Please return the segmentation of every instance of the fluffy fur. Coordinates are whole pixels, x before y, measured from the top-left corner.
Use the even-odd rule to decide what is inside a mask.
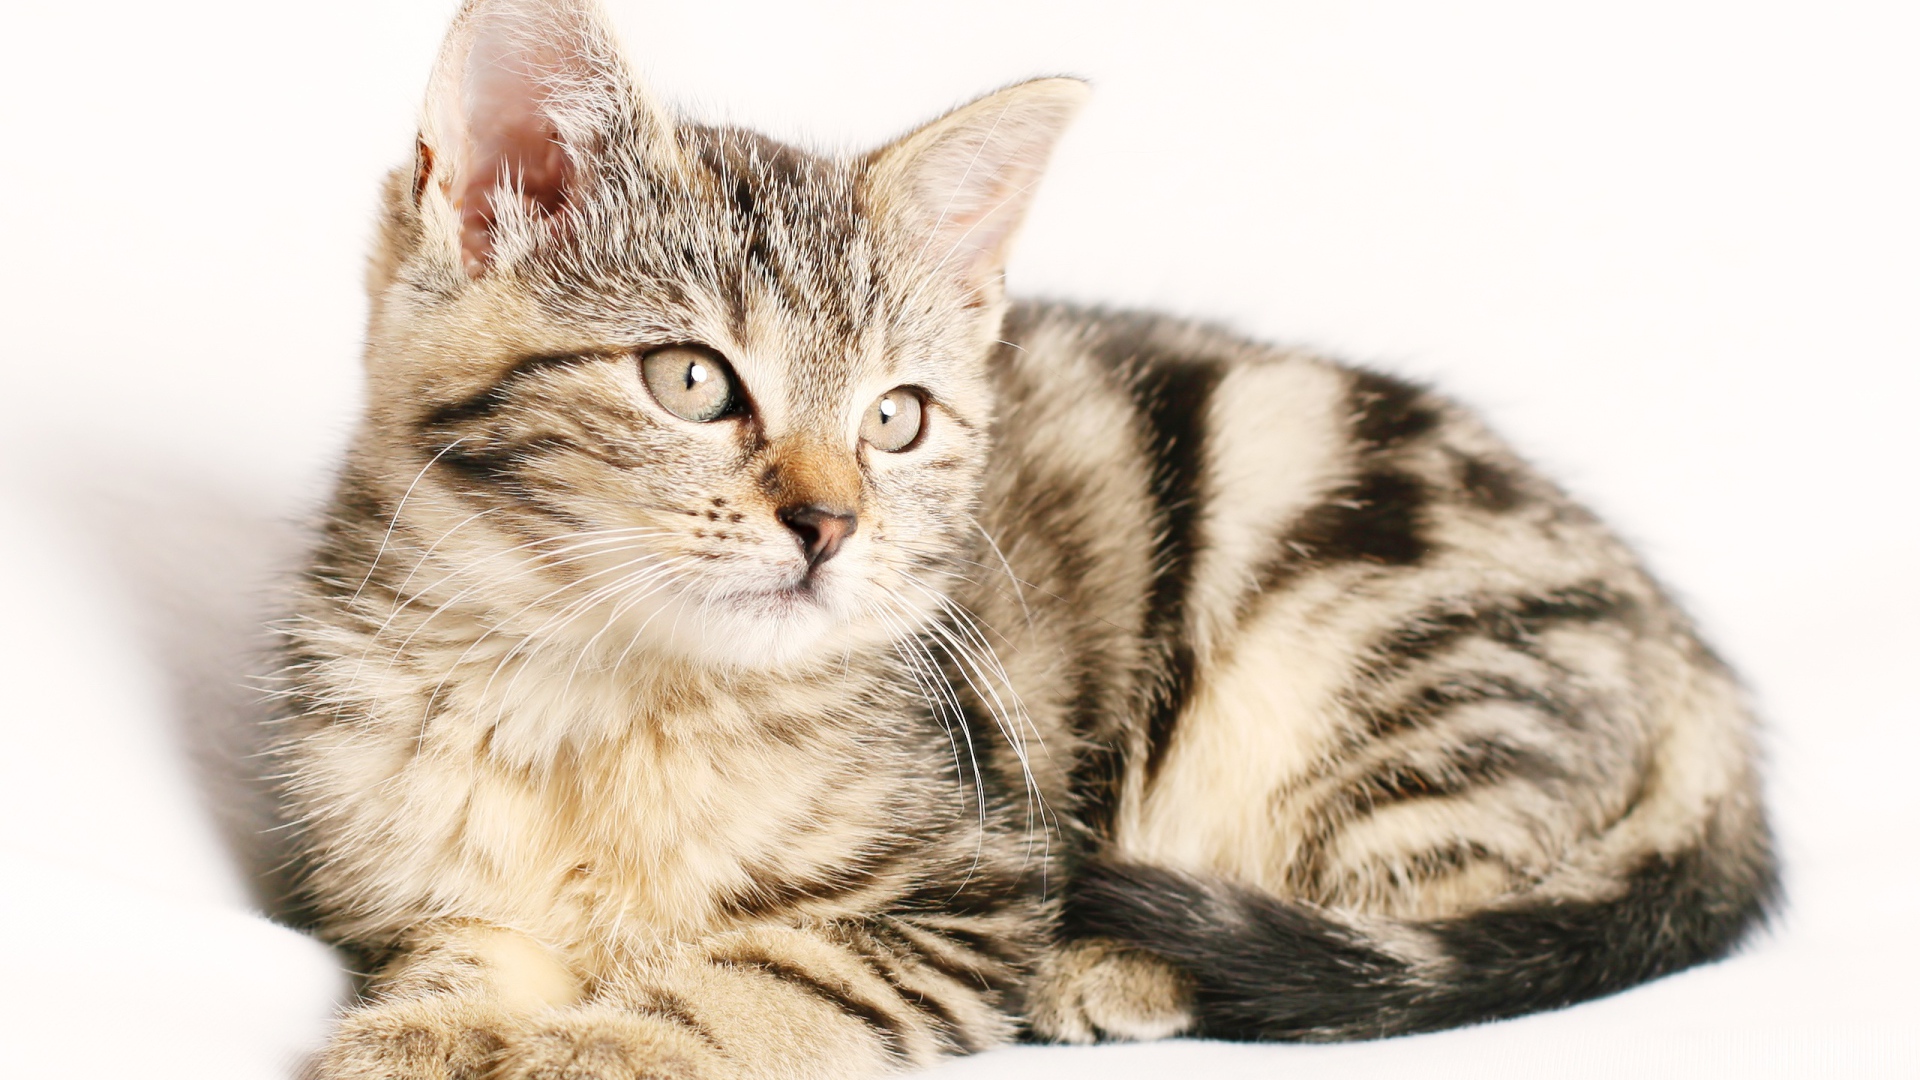
[[[1775,886],[1748,717],[1733,679],[1619,542],[1453,403],[1397,380],[1172,320],[1006,301],[999,268],[1051,146],[1086,92],[1070,79],[1003,89],[864,157],[827,157],[670,117],[642,94],[595,12],[575,0],[473,0],[457,19],[431,83],[414,162],[391,176],[372,274],[367,406],[289,629],[284,767],[320,931],[365,960],[368,988],[315,1065],[320,1077],[840,1077],[884,1073],[1020,1038],[1356,1038],[1419,1031],[1565,1005],[1723,954],[1758,920]],[[738,386],[727,414],[704,424],[674,416],[648,391],[639,358],[670,345],[699,345]],[[861,442],[861,419],[882,394],[904,386],[927,402],[924,433],[898,453]],[[800,510],[850,523],[830,558],[812,557]]]

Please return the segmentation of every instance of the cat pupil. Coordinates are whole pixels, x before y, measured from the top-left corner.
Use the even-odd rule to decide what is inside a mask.
[[[897,406],[891,397],[886,397],[881,400],[879,404],[879,410],[882,416],[882,423],[885,423],[897,414]]]
[[[696,384],[704,382],[708,377],[705,367],[698,362],[694,362],[688,367],[686,387],[690,389]]]

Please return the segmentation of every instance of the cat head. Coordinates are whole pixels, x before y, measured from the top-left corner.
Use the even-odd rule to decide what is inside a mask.
[[[1008,247],[1054,143],[1087,94],[1076,79],[1041,79],[990,94],[864,156],[812,155],[745,131],[681,122],[640,88],[590,0],[471,0],[456,17],[431,80],[413,163],[389,177],[380,240],[372,262],[367,415],[354,451],[358,470],[386,490],[396,521],[428,559],[467,570],[471,597],[496,597],[549,635],[571,634],[732,667],[780,667],[898,634],[928,615],[977,532],[969,511],[981,480],[994,397],[986,361],[1005,309],[1001,278]]]

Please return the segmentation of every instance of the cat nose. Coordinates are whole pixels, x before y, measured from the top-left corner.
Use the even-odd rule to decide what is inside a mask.
[[[813,503],[780,508],[776,515],[797,537],[806,555],[810,567],[816,567],[830,559],[837,553],[845,539],[853,534],[858,526],[855,513],[839,511]]]

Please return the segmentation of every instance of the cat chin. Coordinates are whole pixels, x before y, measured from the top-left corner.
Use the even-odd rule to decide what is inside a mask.
[[[651,620],[646,636],[647,645],[708,668],[727,671],[789,672],[842,656],[850,648],[857,649],[883,642],[890,636],[884,628],[858,616],[848,598],[835,596],[840,590],[810,590],[787,588],[700,598],[682,596],[669,606],[678,609]]]

